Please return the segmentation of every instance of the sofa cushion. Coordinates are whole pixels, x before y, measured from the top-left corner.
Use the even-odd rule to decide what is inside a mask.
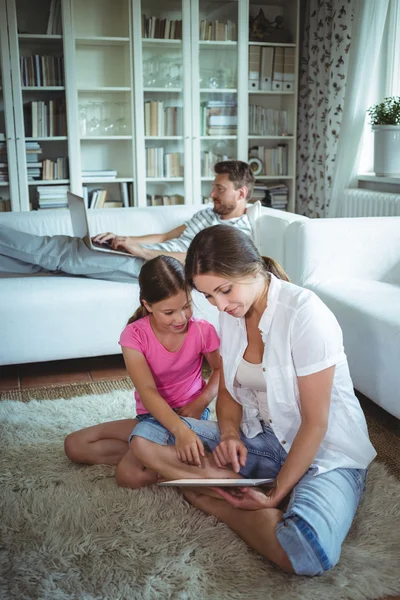
[[[307,286],[318,294],[335,315],[343,331],[345,351],[348,357],[349,366],[355,388],[371,398],[400,419],[399,361],[400,357],[400,286],[381,282],[360,280],[334,280]]]

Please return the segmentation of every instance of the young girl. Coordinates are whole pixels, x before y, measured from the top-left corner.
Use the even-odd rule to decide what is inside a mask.
[[[118,484],[126,487],[137,488],[157,482],[157,473],[145,468],[129,448],[130,434],[139,421],[143,426],[159,422],[166,428],[169,441],[174,440],[177,458],[181,461],[199,464],[200,455],[204,454],[202,442],[187,424],[186,418],[208,419],[209,412],[208,405],[217,393],[219,378],[219,339],[213,326],[206,321],[192,319],[191,299],[186,290],[183,266],[176,258],[161,255],[144,264],[139,275],[140,299],[141,305],[129,321],[120,338],[126,367],[135,387],[136,408],[137,414],[136,419],[126,419],[101,424],[72,433],[65,439],[65,451],[68,457],[75,462],[91,464],[117,464],[116,479]],[[203,356],[207,358],[212,373],[207,384],[202,377]]]
[[[202,469],[178,462],[171,448],[154,444],[156,431],[150,435],[138,425],[134,432],[133,450],[143,463],[169,479],[209,477],[275,478],[277,485],[267,494],[248,488],[238,493],[216,488],[219,498],[187,490],[184,495],[192,504],[222,520],[259,553],[286,571],[303,575],[319,575],[335,566],[339,559],[341,548],[364,492],[367,468],[376,453],[369,439],[366,422],[353,388],[338,322],[332,313],[313,292],[290,283],[271,261],[261,257],[249,237],[232,228],[219,226],[205,229],[196,235],[188,250],[185,268],[188,283],[206,296],[220,311],[221,352],[221,379],[217,402],[218,423],[190,420],[192,431],[201,437],[207,450],[214,454],[204,457]]]

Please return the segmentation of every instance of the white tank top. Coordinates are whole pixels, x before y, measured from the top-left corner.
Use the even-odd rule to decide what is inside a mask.
[[[243,357],[236,372],[236,380],[238,384],[242,387],[253,390],[266,392],[266,385],[262,369],[262,364],[255,364],[247,362]]]
[[[263,373],[263,365],[250,363],[243,358],[242,359],[237,370],[235,380],[236,385],[241,387],[259,392],[256,397],[254,396],[251,402],[254,404],[254,407],[257,411],[257,419],[267,423],[270,421],[267,403],[267,394],[266,385]]]

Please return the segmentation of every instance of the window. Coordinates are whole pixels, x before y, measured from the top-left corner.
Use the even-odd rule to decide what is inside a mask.
[[[368,105],[370,106],[381,101],[386,97],[391,96],[400,96],[400,0],[389,0],[389,4],[382,44],[380,50],[380,54],[378,72],[371,76],[371,83],[369,91],[369,100]],[[359,173],[373,173],[373,152],[374,136],[369,123],[369,116],[366,114],[363,137],[361,143],[361,152],[359,165],[358,169]]]

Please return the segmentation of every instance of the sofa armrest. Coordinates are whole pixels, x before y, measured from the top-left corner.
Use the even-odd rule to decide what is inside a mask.
[[[257,221],[257,225],[256,236],[258,248],[262,256],[270,257],[277,261],[286,269],[285,242],[285,237],[289,226],[292,222],[297,221],[302,222],[309,219],[300,215],[266,207],[262,207],[260,216]]]
[[[309,286],[321,281],[358,279],[380,281],[388,283],[400,283],[400,217],[310,219],[306,221],[293,223],[289,226],[285,242],[286,268],[294,283],[304,286]]]

